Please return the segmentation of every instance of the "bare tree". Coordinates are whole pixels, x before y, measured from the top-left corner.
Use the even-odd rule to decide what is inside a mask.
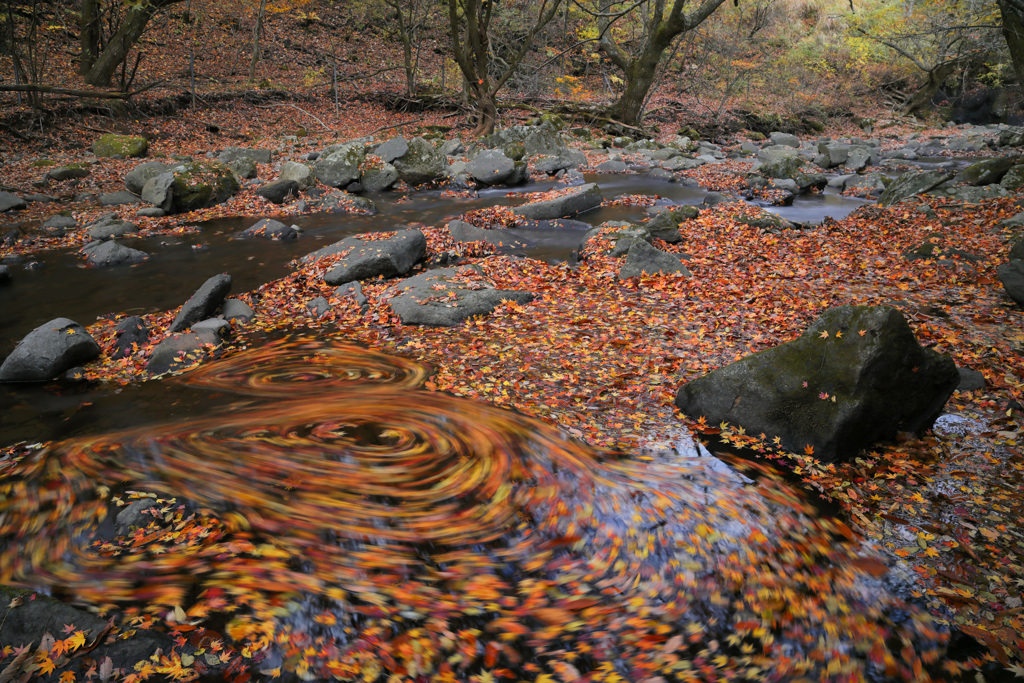
[[[127,4],[126,11],[120,23],[105,44],[100,44],[100,32],[92,28],[99,16],[101,9],[99,0],[95,0],[90,6],[90,13],[82,12],[82,21],[88,23],[89,28],[88,32],[90,43],[85,45],[86,36],[82,37],[83,61],[81,65],[83,69],[87,61],[90,65],[84,74],[86,84],[100,87],[108,87],[115,72],[127,59],[130,52],[142,36],[149,22],[160,10],[185,0],[146,0]]]
[[[425,0],[383,0],[391,8],[394,25],[403,49],[403,63],[406,82],[406,91],[409,96],[415,95],[417,74],[419,63],[420,33],[430,12],[430,3]]]
[[[638,0],[626,3],[615,0],[594,0],[596,12],[577,4],[596,18],[600,33],[600,45],[612,63],[625,74],[625,87],[619,99],[607,109],[609,116],[628,125],[637,125],[641,120],[645,101],[655,80],[659,64],[664,54],[678,37],[695,28],[708,18],[726,0],[704,0],[687,12],[688,0]],[[613,24],[626,16],[639,24],[639,30],[627,42],[618,38]]]
[[[497,116],[497,94],[517,70],[538,35],[555,16],[562,0],[539,0],[537,8],[533,14],[535,18],[522,36],[518,50],[504,59],[500,66],[492,73],[495,63],[491,42],[491,32],[496,8],[502,0],[448,0],[450,33],[454,58],[461,71],[477,109],[477,124],[473,134],[477,136],[490,134],[494,128]]]

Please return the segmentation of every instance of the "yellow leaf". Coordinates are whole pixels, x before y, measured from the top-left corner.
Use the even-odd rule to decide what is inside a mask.
[[[85,644],[85,632],[80,630],[75,632],[65,640],[66,650],[74,651],[77,650]]]

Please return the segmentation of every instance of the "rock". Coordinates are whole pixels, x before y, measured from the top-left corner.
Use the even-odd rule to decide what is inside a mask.
[[[388,277],[406,274],[426,253],[426,241],[423,233],[418,230],[405,230],[390,238],[382,239],[371,239],[376,233],[349,237],[304,256],[301,261],[308,263],[327,256],[343,254],[343,258],[338,263],[325,277],[326,283],[334,285],[381,275]]]
[[[110,134],[104,134],[92,143],[93,154],[98,157],[119,157],[123,158],[144,157],[148,150],[148,142],[145,137],[137,136]]]
[[[67,216],[60,214],[56,214],[46,219],[41,225],[41,227],[47,229],[64,231],[74,229],[77,225],[76,219],[71,216]]]
[[[515,174],[515,163],[499,150],[485,150],[478,155],[467,165],[466,170],[470,176],[479,182],[490,185],[497,185],[505,182]]]
[[[119,191],[117,192],[101,194],[98,199],[100,205],[105,206],[114,206],[139,203],[141,201],[141,197],[126,191]]]
[[[295,239],[298,235],[298,231],[293,227],[273,219],[266,218],[259,221],[240,233],[238,236],[249,238],[259,237],[280,240]]]
[[[341,191],[331,191],[330,193],[318,198],[308,200],[308,208],[315,211],[334,213],[362,213],[368,215],[373,215],[377,213],[377,208],[372,200]]]
[[[221,307],[221,314],[224,319],[230,321],[239,321],[243,323],[249,322],[255,315],[254,310],[246,303],[238,299],[226,299]]]
[[[610,160],[600,163],[595,167],[595,171],[603,173],[624,173],[629,171],[629,166],[624,162],[617,160]]]
[[[799,157],[781,157],[772,161],[765,162],[756,167],[756,171],[762,175],[769,178],[784,179],[792,179],[796,174],[800,173],[800,168],[803,162]]]
[[[342,188],[359,179],[360,166],[365,155],[364,148],[361,143],[355,142],[327,148],[314,164],[313,171],[318,180],[329,187]]]
[[[683,156],[679,156],[670,159],[659,164],[660,168],[674,172],[689,170],[700,167],[706,163],[701,160],[691,158]]]
[[[953,173],[943,170],[927,170],[925,171],[915,171],[902,174],[892,181],[883,193],[879,200],[879,204],[883,206],[891,205],[909,197],[927,192],[937,187],[952,178]]]
[[[68,165],[55,167],[51,169],[46,173],[45,177],[50,180],[59,181],[84,178],[90,176],[90,171],[87,165],[83,164],[70,164]]]
[[[983,160],[970,165],[965,168],[954,178],[954,182],[960,182],[975,186],[981,186],[1000,182],[1010,169],[1020,163],[1020,157],[1008,157]]]
[[[372,155],[379,157],[384,163],[391,163],[403,156],[409,151],[409,143],[402,137],[395,137],[379,145],[373,150]]]
[[[0,367],[0,382],[27,382],[46,381],[58,377],[67,370],[97,358],[100,354],[100,347],[81,325],[67,318],[56,318],[36,328],[22,339]]]
[[[843,185],[843,189],[856,189],[864,191],[876,192],[880,193],[885,190],[885,184],[882,176],[874,173],[869,173],[862,175],[852,175],[846,176]]]
[[[128,191],[136,195],[141,195],[144,187],[149,180],[169,171],[171,167],[162,162],[156,161],[150,161],[137,166],[127,173],[124,179],[125,186]]]
[[[385,162],[381,163],[371,162],[372,157],[367,157],[361,169],[360,182],[363,186],[364,190],[368,192],[379,192],[389,189],[399,178],[399,172],[392,164]]]
[[[530,157],[540,155],[546,155],[559,156],[565,147],[558,133],[552,130],[544,128],[537,128],[528,133],[526,137],[523,141],[523,145],[525,156]]]
[[[619,271],[618,276],[622,280],[643,275],[666,274],[681,273],[686,276],[691,276],[690,272],[679,257],[673,254],[659,250],[643,240],[636,240],[628,250],[625,262]]]
[[[764,163],[771,163],[783,158],[793,157],[797,157],[799,153],[798,149],[788,146],[775,145],[762,148],[758,151],[757,156],[759,162]]]
[[[239,184],[231,170],[223,164],[215,162],[186,162],[148,180],[142,190],[142,199],[168,213],[186,212],[215,205],[224,202],[238,191]]]
[[[1007,190],[1012,191],[1020,190],[1024,185],[1024,164],[1014,166],[1008,170],[999,182],[1000,186]]]
[[[587,211],[600,205],[603,199],[600,189],[596,184],[591,183],[569,189],[553,199],[532,202],[513,208],[514,213],[523,218],[538,220],[568,217]]]
[[[607,221],[588,231],[584,236],[577,250],[578,257],[582,260],[586,259],[595,249],[593,245],[595,238],[599,237],[612,242],[612,246],[603,252],[604,255],[616,258],[622,257],[628,253],[635,242],[642,241],[649,244],[652,240],[652,234],[643,226],[635,225],[622,221]]]
[[[982,186],[961,185],[957,186],[950,183],[931,190],[929,194],[948,197],[966,204],[977,204],[989,199],[1009,196],[1008,192],[997,184]]]
[[[330,303],[324,297],[320,296],[308,302],[305,307],[310,316],[317,319],[322,318],[326,313],[330,311],[331,307]]]
[[[115,530],[118,535],[123,535],[136,528],[144,528],[157,519],[150,511],[159,510],[162,506],[156,499],[147,497],[136,500],[121,510],[115,518]]]
[[[755,215],[747,214],[741,214],[736,217],[737,222],[764,230],[774,231],[794,229],[796,226],[791,222],[775,214],[765,211],[761,211]]]
[[[258,169],[256,163],[250,158],[243,157],[229,161],[226,165],[238,179],[253,179],[257,177],[258,173]]]
[[[186,370],[200,363],[206,356],[208,347],[213,346],[211,342],[205,340],[195,333],[181,333],[168,336],[155,346],[151,353],[147,366],[147,372],[153,375],[157,375]]]
[[[134,223],[126,221],[121,221],[115,218],[109,218],[100,221],[88,227],[87,233],[90,238],[94,240],[105,240],[132,234],[139,230],[139,226]]]
[[[115,329],[117,336],[114,350],[110,357],[115,360],[133,355],[149,341],[149,331],[141,317],[133,316],[120,321]]]
[[[257,189],[255,193],[273,203],[278,204],[283,204],[289,199],[295,199],[299,189],[297,181],[291,180],[280,179],[265,184]]]
[[[191,326],[191,331],[206,343],[217,345],[221,343],[231,332],[231,326],[229,322],[222,317],[216,317],[207,319],[196,323]]]
[[[958,367],[958,371],[960,376],[960,380],[956,388],[957,391],[977,391],[986,389],[986,381],[984,375],[979,371],[962,367]]]
[[[0,212],[9,211],[19,211],[29,206],[27,202],[16,195],[13,195],[2,190],[0,190]]]
[[[334,295],[339,298],[352,298],[359,307],[365,310],[368,305],[367,297],[364,295],[361,283],[358,281],[351,281],[340,285],[334,290]]]
[[[552,175],[563,169],[575,168],[578,165],[576,161],[571,158],[567,155],[559,155],[555,156],[539,156],[532,159],[531,163],[535,171]]]
[[[240,159],[246,159],[258,164],[265,164],[270,163],[272,156],[271,151],[266,149],[257,149],[237,147],[227,147],[218,155],[217,160],[225,164],[229,164]]]
[[[300,191],[304,191],[316,183],[316,178],[311,168],[305,164],[289,161],[282,164],[280,169],[279,176],[279,180],[290,180],[295,181]]]
[[[714,206],[718,204],[731,202],[733,199],[727,195],[719,192],[708,192],[701,203],[705,206]]]
[[[392,289],[397,294],[390,299],[389,304],[404,324],[415,324],[452,327],[470,317],[489,314],[503,301],[510,300],[520,303],[530,302],[535,297],[531,292],[494,289],[492,284],[482,278],[480,269],[474,266],[462,266],[428,271],[399,282]]]
[[[684,206],[667,210],[658,213],[650,220],[642,225],[653,238],[660,239],[670,244],[679,243],[682,239],[678,229],[679,224],[696,217],[699,212],[695,207]]]
[[[232,281],[231,276],[226,273],[221,273],[210,278],[187,300],[168,329],[170,333],[182,332],[195,323],[213,316],[224,301],[227,294],[230,290]]]
[[[159,218],[166,215],[166,211],[158,207],[148,207],[140,208],[135,214],[136,216],[143,217]]]
[[[0,284],[7,284],[10,280],[10,270],[8,265],[0,265]]]
[[[421,137],[416,137],[408,143],[408,151],[400,157],[394,160],[393,165],[397,171],[401,180],[413,186],[431,182],[442,176],[446,165],[444,156],[428,141]]]
[[[440,151],[443,155],[450,156],[456,156],[464,153],[466,149],[461,139],[451,139],[442,144]]]
[[[675,405],[692,419],[702,417],[715,426],[724,421],[746,429],[748,433],[780,438],[782,447],[796,453],[809,452],[826,462],[848,460],[880,440],[893,438],[901,431],[921,433],[932,425],[960,380],[953,359],[921,347],[900,312],[888,306],[844,306],[826,310],[797,340],[751,355],[681,386]]]
[[[124,246],[112,240],[92,242],[81,249],[88,265],[98,267],[105,267],[129,263],[135,263],[148,258],[149,254],[143,251]]]
[[[798,137],[794,135],[776,131],[769,134],[769,137],[773,145],[786,146],[796,148],[800,148],[800,141]]]
[[[527,242],[516,236],[514,230],[496,229],[482,229],[460,220],[454,220],[447,223],[447,228],[453,239],[457,242],[470,242],[481,241],[493,245],[501,247],[521,248],[527,246]]]
[[[1024,306],[1024,260],[1015,259],[998,267],[997,274],[1008,296],[1016,303],[1021,306]]]

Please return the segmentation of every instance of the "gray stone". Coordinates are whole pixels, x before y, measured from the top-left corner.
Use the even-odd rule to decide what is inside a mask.
[[[999,182],[1000,186],[1009,191],[1016,191],[1024,187],[1024,164],[1014,166],[1008,170]]]
[[[495,185],[503,183],[515,174],[515,163],[499,150],[485,150],[475,157],[468,165],[466,170],[476,181],[490,185]]]
[[[1008,157],[983,160],[972,164],[966,167],[955,177],[954,181],[976,186],[981,186],[1000,182],[1010,169],[1020,163],[1020,157]]]
[[[734,201],[732,197],[719,192],[708,192],[701,203],[705,206],[712,206],[723,203]]]
[[[481,241],[495,246],[504,247],[519,248],[527,246],[527,242],[516,236],[514,230],[496,229],[482,229],[460,220],[452,220],[447,224],[447,228],[453,239],[457,242],[470,242]]]
[[[366,192],[379,192],[389,189],[399,178],[399,171],[391,164],[386,162],[380,165],[364,163],[361,171],[360,182]]]
[[[264,218],[240,233],[238,237],[244,237],[248,238],[259,237],[280,240],[295,239],[298,235],[298,231],[293,227],[276,220],[268,218]]]
[[[221,307],[221,314],[223,318],[231,322],[236,321],[243,323],[249,322],[255,315],[254,310],[245,302],[238,299],[226,299]]]
[[[997,274],[1008,296],[1016,303],[1020,306],[1024,306],[1024,260],[1012,260],[997,268]]]
[[[579,260],[587,259],[593,252],[616,258],[626,255],[635,242],[642,241],[649,243],[653,240],[652,235],[644,226],[634,225],[624,221],[607,221],[586,232],[577,249]],[[598,238],[612,242],[611,246],[603,250],[595,249],[595,242]]]
[[[409,150],[409,143],[402,137],[395,137],[375,147],[371,154],[378,157],[386,163],[391,163],[405,155]]]
[[[937,187],[952,178],[953,174],[944,170],[928,170],[924,171],[916,171],[902,174],[889,184],[879,200],[879,204],[885,206],[891,205],[915,195],[924,193]]]
[[[862,171],[870,165],[872,158],[872,150],[861,146],[851,146],[848,151],[847,159],[845,163],[845,168],[849,171],[856,173]]]
[[[185,303],[168,329],[170,333],[182,332],[195,323],[213,316],[224,301],[231,287],[231,276],[226,273],[221,273],[208,279]]]
[[[69,369],[97,358],[100,354],[100,347],[81,325],[67,318],[56,318],[36,328],[22,339],[0,367],[0,382],[34,382],[54,379]]]
[[[114,206],[138,203],[142,201],[141,197],[127,191],[119,191],[117,192],[101,194],[98,199],[99,204],[103,206]]]
[[[256,189],[255,193],[273,203],[278,204],[283,204],[289,199],[295,199],[299,190],[297,181],[292,180],[280,179],[265,184]]]
[[[256,164],[251,158],[242,157],[226,163],[227,166],[238,179],[253,179],[257,177],[258,173],[258,169]]]
[[[559,155],[555,156],[539,156],[531,159],[531,163],[535,171],[552,175],[562,170],[576,167],[576,162],[567,155]]]
[[[426,241],[423,233],[418,230],[405,230],[390,238],[382,239],[372,239],[374,234],[349,237],[304,256],[301,261],[309,263],[324,257],[340,254],[344,257],[325,275],[325,281],[329,284],[336,285],[354,280],[360,280],[381,275],[385,277],[392,277],[409,272],[423,257],[426,251]]]
[[[111,354],[111,358],[115,360],[134,355],[149,341],[149,331],[141,317],[131,316],[119,322],[115,329],[117,336],[114,350]]]
[[[408,152],[393,161],[393,166],[397,171],[401,180],[413,186],[431,182],[442,176],[446,165],[445,157],[428,141],[421,137],[416,137],[408,143]]]
[[[311,168],[305,164],[289,161],[281,165],[279,176],[279,180],[290,180],[295,181],[300,191],[304,191],[316,183],[316,178]]]
[[[70,164],[70,165],[54,167],[48,171],[45,175],[47,179],[55,181],[62,181],[72,179],[78,179],[87,177],[91,174],[89,168],[83,164]]]
[[[690,272],[679,257],[673,254],[659,250],[643,240],[636,240],[627,252],[625,262],[619,271],[618,276],[622,280],[643,275],[668,274],[680,273],[686,276],[691,276]]]
[[[191,331],[199,337],[204,342],[216,345],[221,343],[231,332],[231,325],[227,320],[221,317],[209,318],[196,323],[191,326]]]
[[[982,372],[964,367],[958,367],[958,371],[960,376],[960,380],[956,388],[957,391],[978,391],[986,389],[986,381]]]
[[[800,141],[798,137],[794,135],[776,131],[771,133],[769,137],[773,145],[786,146],[796,148],[800,148]]]
[[[748,433],[780,438],[782,447],[797,454],[813,448],[813,456],[828,462],[850,459],[880,440],[892,439],[901,431],[921,433],[932,425],[961,378],[951,358],[921,347],[900,312],[888,306],[844,306],[826,310],[797,340],[760,352],[682,385],[677,395],[676,406],[691,418],[705,418],[710,425],[725,422],[745,428]]]
[[[679,156],[660,163],[659,166],[664,169],[673,172],[689,170],[700,167],[706,163],[701,160],[683,156]]]
[[[596,172],[607,173],[624,173],[629,170],[629,166],[624,162],[616,160],[610,160],[598,164],[595,168]]]
[[[149,256],[146,252],[130,248],[120,244],[112,239],[104,241],[92,242],[81,249],[88,265],[98,267],[105,267],[129,263],[134,263],[144,260]]]
[[[525,156],[549,155],[558,156],[565,146],[557,132],[543,128],[539,128],[530,132],[523,141]]]
[[[246,159],[259,164],[265,164],[270,163],[272,156],[271,151],[266,149],[257,149],[237,147],[227,147],[218,155],[217,160],[223,163],[228,164],[240,159]]]
[[[127,173],[124,179],[125,186],[128,191],[136,195],[141,195],[144,187],[149,180],[167,172],[171,167],[161,161],[150,161],[137,166]]]
[[[511,290],[499,290],[481,277],[479,269],[473,265],[427,271],[398,283],[392,288],[396,294],[388,302],[403,323],[449,327],[457,325],[469,317],[489,314],[503,301],[511,300],[522,304],[530,301],[535,297],[531,292]]]
[[[41,225],[41,227],[49,229],[67,230],[75,228],[78,225],[76,219],[71,216],[56,214],[46,219]]]
[[[658,213],[643,226],[653,238],[660,239],[670,244],[679,243],[682,239],[678,229],[680,223],[697,217],[699,210],[691,206],[684,206],[680,207],[673,207]]]
[[[589,183],[572,189],[553,199],[532,202],[513,208],[514,214],[527,219],[539,220],[573,216],[599,206],[603,199],[600,189],[595,183]]]
[[[365,310],[368,306],[368,301],[363,291],[362,284],[358,281],[351,281],[340,285],[335,289],[334,294],[337,298],[352,298],[358,306]]]
[[[440,151],[443,154],[447,156],[456,156],[464,153],[466,149],[461,139],[451,139],[442,144]]]
[[[322,318],[325,314],[331,310],[331,305],[324,297],[319,296],[307,303],[305,307],[310,316],[317,319]]]
[[[161,375],[166,373],[186,370],[200,363],[206,356],[209,347],[216,345],[194,333],[180,333],[170,335],[155,346],[151,353],[147,366],[147,372],[153,375]]]
[[[4,212],[12,210],[21,210],[27,208],[27,203],[21,198],[9,192],[4,191],[0,191],[0,212]]]
[[[105,240],[132,234],[139,230],[139,226],[134,223],[126,221],[122,221],[114,219],[99,222],[89,227],[87,233],[90,238],[94,240]]]
[[[142,217],[160,218],[166,215],[166,211],[158,207],[146,207],[138,210],[135,215]]]
[[[359,179],[360,167],[364,158],[364,149],[362,143],[349,143],[347,144],[328,148],[316,161],[313,168],[314,174],[318,180],[329,187],[342,188]]]
[[[790,146],[774,145],[765,147],[759,150],[757,156],[758,160],[762,163],[770,163],[785,158],[799,156],[799,150]]]
[[[765,162],[755,166],[755,170],[762,175],[769,178],[784,179],[793,179],[796,174],[800,173],[800,168],[803,162],[799,157],[783,157],[772,161]]]

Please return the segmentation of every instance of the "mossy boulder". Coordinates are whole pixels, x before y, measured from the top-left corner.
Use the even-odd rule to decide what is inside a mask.
[[[956,176],[955,180],[974,186],[981,186],[1000,182],[1007,172],[1021,161],[1019,157],[1008,157],[983,160],[972,164],[965,168]]]
[[[845,461],[881,440],[892,439],[901,431],[920,433],[931,427],[959,382],[959,373],[952,358],[920,346],[900,312],[888,306],[844,306],[826,310],[798,339],[749,356],[685,384],[677,391],[676,406],[693,419],[705,418],[708,424],[717,425],[724,421],[746,429],[747,433],[780,438],[782,447],[796,453],[810,452],[824,461]]]
[[[947,171],[935,169],[936,170],[915,171],[902,174],[890,183],[879,199],[879,204],[886,206],[894,204],[909,197],[927,192],[936,188],[952,178],[953,174]]]
[[[1014,166],[1008,170],[999,182],[1000,186],[1009,191],[1015,191],[1024,187],[1024,164]]]
[[[319,181],[328,187],[343,188],[359,179],[360,167],[365,155],[365,148],[360,141],[327,148],[316,161],[313,168],[314,174]]]
[[[394,160],[393,165],[400,179],[410,185],[418,185],[430,182],[438,178],[443,174],[446,164],[444,157],[432,144],[420,136],[409,141],[407,153]]]
[[[189,162],[171,168],[173,176],[171,206],[171,212],[176,213],[186,212],[222,203],[238,192],[240,186],[233,172],[227,165],[217,162]]]
[[[110,157],[119,156],[124,158],[145,156],[148,150],[148,142],[144,137],[112,134],[104,134],[93,143],[92,150],[97,157]]]

